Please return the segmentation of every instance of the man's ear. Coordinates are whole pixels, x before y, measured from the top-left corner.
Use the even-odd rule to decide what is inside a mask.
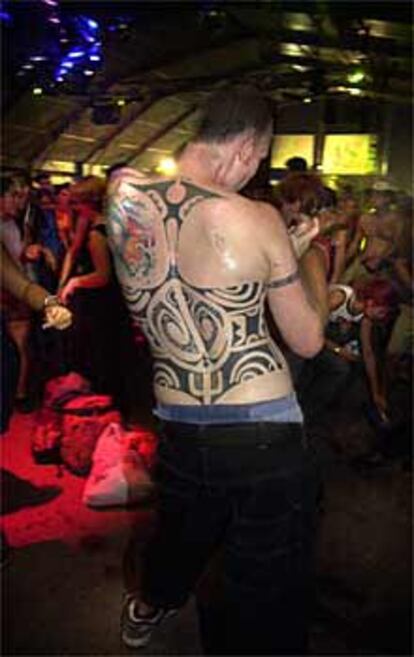
[[[238,149],[238,155],[240,159],[243,164],[249,164],[254,152],[255,144],[254,140],[253,135],[249,134],[245,134],[240,136],[239,140]]]

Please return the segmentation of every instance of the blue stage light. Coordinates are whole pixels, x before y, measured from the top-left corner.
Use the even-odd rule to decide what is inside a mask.
[[[87,23],[90,28],[94,30],[98,29],[99,25],[98,25],[97,21],[88,18],[87,20],[86,18]]]
[[[83,57],[86,54],[84,50],[79,49],[75,49],[71,51],[70,51],[67,56],[72,59],[79,58]]]

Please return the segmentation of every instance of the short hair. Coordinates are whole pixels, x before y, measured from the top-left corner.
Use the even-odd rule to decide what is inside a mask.
[[[212,94],[207,100],[203,109],[198,129],[195,136],[195,141],[212,142],[224,142],[247,131],[252,131],[256,134],[264,134],[274,125],[270,100],[254,87],[241,85],[236,86],[224,88]]]
[[[354,284],[354,288],[358,298],[366,301],[371,300],[376,307],[387,307],[389,311],[395,310],[399,302],[399,296],[396,288],[391,281],[385,278],[376,277],[367,281],[359,281]]]
[[[285,162],[285,166],[292,172],[303,172],[307,171],[308,167],[307,160],[304,158],[299,156],[295,156],[290,158]]]
[[[324,188],[320,178],[314,174],[310,173],[290,173],[281,181],[277,187],[276,192],[279,203],[292,203],[300,201],[301,211],[307,214],[311,214],[320,208],[323,195]]]
[[[56,195],[65,190],[69,190],[71,187],[71,183],[67,182],[54,186],[54,190]]]

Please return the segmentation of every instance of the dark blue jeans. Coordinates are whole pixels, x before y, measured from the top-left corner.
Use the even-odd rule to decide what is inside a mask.
[[[201,426],[177,423],[164,423],[161,431],[156,475],[159,485],[159,525],[144,554],[143,571],[143,599],[150,604],[172,607],[182,606],[194,588],[210,557],[219,546],[222,550],[224,634],[218,651],[222,654],[304,654],[306,647],[306,633],[311,576],[316,509],[319,485],[314,459],[305,445],[301,425],[268,423],[210,426]]]

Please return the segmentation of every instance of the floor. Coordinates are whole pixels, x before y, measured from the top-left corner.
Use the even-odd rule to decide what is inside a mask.
[[[123,588],[123,555],[134,527],[139,541],[144,541],[152,520],[151,506],[147,504],[130,509],[90,510],[82,504],[82,495],[85,479],[56,466],[34,464],[31,452],[31,440],[36,424],[36,414],[23,415],[15,413],[8,433],[2,437],[2,464],[6,489],[1,526],[10,547],[7,562],[2,568],[3,655],[121,655],[131,653],[119,643],[119,614]],[[332,427],[325,425],[315,437],[324,468],[326,490],[318,548],[318,583],[317,600],[311,634],[311,654],[318,655],[411,655],[411,472],[406,456],[396,453],[378,467],[359,466],[358,458],[372,441],[372,431],[367,423],[357,426],[346,416],[336,416]],[[192,599],[185,609],[169,623],[140,655],[201,655],[194,601]]]

